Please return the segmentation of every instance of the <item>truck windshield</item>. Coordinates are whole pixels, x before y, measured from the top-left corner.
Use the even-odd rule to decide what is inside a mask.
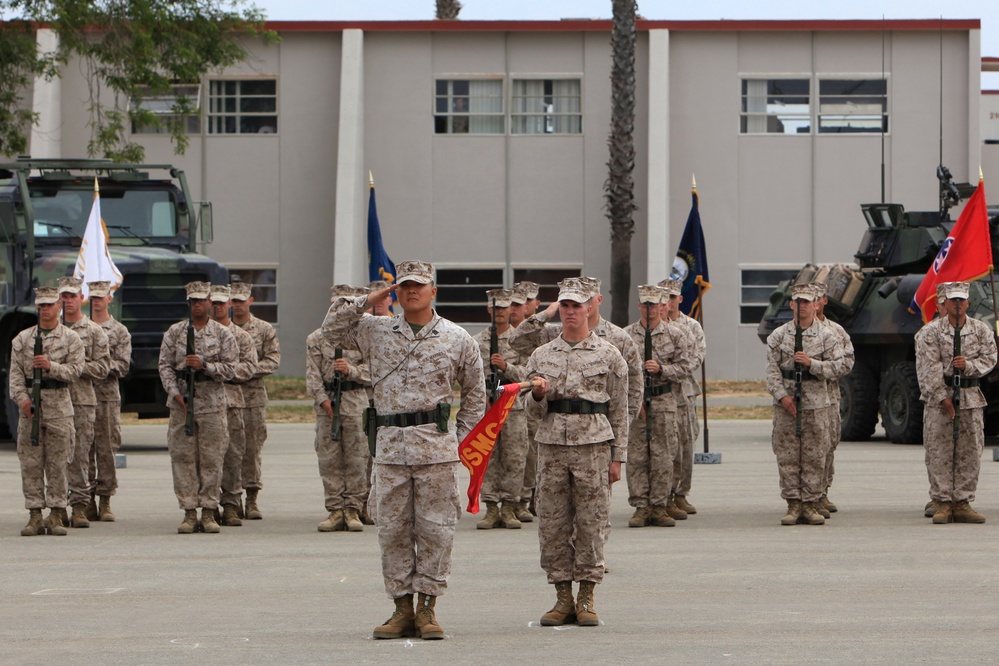
[[[111,244],[136,244],[147,238],[172,238],[178,235],[177,220],[174,202],[168,190],[134,189],[128,190],[102,187],[100,199],[101,213]],[[94,190],[66,189],[33,190],[31,196],[35,219],[34,234],[37,239],[64,239],[83,236],[94,202]]]

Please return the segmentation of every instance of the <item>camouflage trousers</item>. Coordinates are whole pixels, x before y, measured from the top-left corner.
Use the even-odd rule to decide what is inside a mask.
[[[829,414],[830,422],[829,426],[830,444],[825,463],[823,484],[822,485],[823,495],[827,494],[830,487],[831,487],[834,475],[834,455],[840,439],[841,431],[841,421],[838,382],[835,387],[831,387],[830,395],[836,396],[831,401],[832,403]]]
[[[540,563],[549,583],[565,581],[584,581],[601,582],[604,574],[604,535],[608,521],[610,497],[608,479],[610,459],[610,447],[608,443],[568,446],[538,443],[538,474],[536,490],[536,504],[539,521],[538,532],[541,552]]]
[[[118,485],[115,463],[115,453],[120,449],[121,443],[120,420],[120,401],[98,401],[94,429],[94,440],[88,456],[89,464],[88,480],[90,489],[100,496],[110,496],[115,495]]]
[[[510,412],[493,449],[484,478],[481,493],[481,497],[484,502],[518,502],[522,488],[527,455],[529,450],[526,413],[523,409]]]
[[[94,444],[96,411],[96,405],[74,405],[74,439],[73,452],[67,468],[67,476],[70,505],[88,504],[90,500],[90,453]]]
[[[227,430],[228,434],[222,469],[220,503],[226,505],[241,506],[243,489],[242,480],[242,466],[246,443],[243,416],[245,409],[238,407],[230,407],[226,409]]]
[[[362,417],[341,415],[342,425],[340,439],[335,441],[331,437],[331,418],[324,413],[316,418],[315,448],[318,460],[319,473],[323,484],[325,507],[330,512],[347,508],[362,510],[367,500],[368,486],[368,471],[370,459],[367,438],[362,429]]]
[[[451,571],[452,550],[455,528],[461,511],[458,483],[458,462],[414,466],[381,464],[374,462],[374,501],[385,590],[391,599],[414,593],[440,596],[444,594]]]
[[[189,437],[185,433],[185,414],[183,410],[171,408],[168,426],[168,447],[172,466],[174,489],[180,508],[186,510],[201,508],[216,509],[219,503],[223,460],[227,444],[227,424],[225,412],[194,414],[194,435]]]
[[[676,413],[678,446],[674,462],[672,481],[672,492],[678,495],[685,496],[689,494],[691,488],[694,463],[694,446],[700,431],[700,424],[697,414],[696,403],[692,397],[686,405],[679,405]]]
[[[808,502],[817,501],[824,492],[823,484],[827,451],[830,444],[828,411],[833,408],[826,407],[802,411],[802,434],[800,438],[795,435],[795,418],[779,405],[774,406],[772,446],[777,459],[781,494],[784,499],[796,499]]]
[[[263,489],[261,472],[262,462],[262,450],[267,437],[266,416],[266,406],[243,408],[243,420],[246,442],[242,465],[242,484],[245,489]]]
[[[984,417],[982,408],[960,410],[959,435],[955,452],[953,436],[953,422],[942,407],[925,405],[923,427],[925,459],[930,485],[930,496],[932,500],[945,502],[974,501],[977,487],[984,444]]]
[[[73,451],[73,416],[55,418],[42,418],[40,422],[38,446],[32,446],[30,442],[32,419],[26,418],[22,414],[19,420],[17,436],[17,452],[21,471],[22,485],[26,509],[59,508],[66,507],[68,490],[67,475],[67,464]]]
[[[678,445],[676,412],[652,412],[652,423],[651,440],[647,441],[645,420],[641,415],[631,424],[628,448],[628,462],[624,465],[629,493],[629,504],[634,507],[666,506],[673,482],[674,468],[674,460],[677,454]]]
[[[523,486],[520,492],[519,496],[522,501],[527,501],[533,496],[536,482],[537,470],[537,455],[538,447],[535,437],[539,421],[536,416],[527,414],[527,431],[528,447],[525,462]]]

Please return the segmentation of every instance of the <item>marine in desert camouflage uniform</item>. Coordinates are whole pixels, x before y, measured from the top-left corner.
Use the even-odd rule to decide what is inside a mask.
[[[66,535],[65,521],[68,489],[67,464],[73,453],[73,405],[68,386],[82,374],[85,362],[84,345],[77,334],[59,322],[60,298],[56,287],[37,287],[35,291],[35,303],[39,318],[38,325],[21,331],[12,342],[8,392],[9,397],[19,408],[17,447],[25,505],[29,512],[29,521],[21,531],[22,536],[49,534]],[[35,367],[42,369],[42,381],[39,405],[33,405],[31,389]],[[37,446],[31,443],[33,410],[39,410],[39,425]],[[34,343],[39,327],[42,332],[42,355],[34,356]],[[43,523],[42,510],[47,507],[51,510]]]
[[[669,323],[686,329],[695,342],[695,361],[689,375],[673,386],[677,405],[678,445],[674,465],[671,495],[667,508],[670,515],[678,520],[697,513],[696,507],[687,500],[691,488],[695,454],[694,447],[700,431],[700,424],[697,413],[697,397],[702,393],[697,377],[705,358],[706,344],[702,326],[697,320],[683,313],[680,308],[682,301],[682,281],[675,279],[665,279],[658,284],[667,291],[667,299],[664,305],[664,317]]]
[[[185,286],[192,319],[175,323],[164,334],[159,356],[159,372],[170,412],[167,435],[176,497],[186,516],[176,531],[184,535],[198,530],[208,533],[217,533],[221,530],[214,516],[219,504],[223,462],[228,440],[226,415],[227,401],[225,382],[233,380],[239,357],[238,345],[234,336],[225,326],[209,318],[209,282],[191,282]],[[189,369],[194,370],[195,390],[193,407],[186,402],[189,376]],[[187,333],[189,325],[194,327],[194,354],[187,354]],[[187,410],[193,408],[193,435],[185,433]],[[202,508],[200,526],[197,517],[198,507]]]
[[[220,500],[222,506],[221,525],[226,526],[242,526],[240,512],[242,497],[242,466],[245,449],[245,429],[243,419],[245,403],[241,386],[256,373],[256,348],[250,335],[230,320],[231,287],[227,285],[212,285],[210,291],[212,318],[232,333],[238,347],[238,356],[232,379],[225,381],[227,434],[228,438],[223,460]]]
[[[559,338],[537,349],[529,359],[528,374],[541,380],[527,401],[528,409],[537,412],[542,419],[537,432],[539,466],[537,493],[541,563],[550,584],[556,585],[556,605],[541,618],[541,625],[554,626],[575,622],[583,626],[597,626],[599,622],[594,605],[594,586],[603,580],[605,530],[609,521],[610,485],[620,479],[621,464],[627,460],[629,412],[628,395],[628,368],[618,349],[589,330],[587,322],[593,306],[592,287],[576,277],[561,281],[558,302],[563,329]],[[578,598],[574,604],[572,582],[579,582]]]
[[[251,294],[252,285],[242,282],[234,282],[230,285],[232,304],[232,321],[251,336],[256,347],[257,367],[253,377],[241,385],[244,401],[243,419],[246,439],[241,476],[246,495],[245,518],[255,520],[264,518],[256,499],[262,487],[262,451],[267,435],[266,421],[267,393],[263,378],[276,372],[280,364],[281,355],[279,342],[274,327],[269,323],[252,315],[250,309],[254,301]]]
[[[342,357],[336,358],[338,349],[332,346],[324,337],[320,328],[310,334],[306,340],[306,389],[313,399],[316,419],[315,442],[319,471],[324,491],[325,508],[330,513],[317,527],[319,532],[346,531],[357,532],[364,531],[362,517],[368,497],[371,458],[366,437],[363,431],[362,414],[368,403],[367,389],[370,385],[370,375],[367,364],[359,351],[353,349],[339,350]],[[367,290],[345,285],[336,285],[331,288],[332,302],[341,297],[361,297],[367,294]],[[334,379],[339,371],[340,377],[339,429],[334,440],[331,421],[337,409],[334,403]]]
[[[521,523],[517,511],[528,451],[527,426],[523,397],[518,396],[496,441],[488,464],[481,491],[481,497],[487,508],[486,514],[477,524],[477,529],[489,529],[500,527],[519,530]],[[490,358],[491,328],[486,328],[473,337],[478,345],[487,379],[490,373],[490,364],[496,368],[498,385],[523,381],[526,376],[526,359],[511,349],[508,341],[512,329],[509,319],[514,291],[506,289],[494,289],[487,292],[488,309],[496,324],[498,352]],[[528,523],[534,519],[528,512]]]
[[[975,499],[984,444],[984,408],[987,403],[978,383],[996,366],[997,351],[994,335],[987,324],[967,316],[970,284],[962,282],[951,282],[938,285],[938,302],[941,297],[946,315],[925,324],[916,335],[916,370],[921,393],[920,398],[924,403],[923,430],[926,467],[930,481],[930,495],[933,524],[945,524],[951,522],[984,523],[986,518],[969,505]],[[953,398],[954,375],[960,376],[959,405],[954,405]],[[955,356],[955,337],[959,327],[960,333],[960,354]],[[959,418],[957,440],[954,436],[954,418]]]
[[[72,277],[60,277],[58,283],[63,309],[63,324],[79,335],[84,346],[86,361],[80,377],[69,385],[74,407],[74,446],[67,474],[69,490],[69,502],[72,508],[71,524],[77,528],[88,528],[90,523],[87,517],[87,508],[91,501],[90,486],[90,452],[94,445],[97,398],[94,387],[94,381],[106,378],[110,371],[110,359],[108,338],[102,327],[92,321],[82,313],[82,280]]]
[[[110,314],[108,310],[112,298],[111,283],[106,281],[87,282],[91,307],[91,320],[101,326],[108,337],[110,370],[106,377],[93,382],[97,401],[94,442],[89,455],[90,504],[87,508],[87,519],[113,523],[115,516],[111,508],[110,497],[115,495],[118,485],[115,463],[115,455],[121,445],[120,419],[121,405],[119,382],[128,372],[131,361],[131,336],[127,328]],[[95,501],[96,497],[100,498],[99,507]]]
[[[651,385],[645,388],[651,401],[651,410],[646,414],[645,395],[639,418],[631,423],[626,471],[630,505],[636,508],[628,527],[661,526],[674,526],[676,518],[670,515],[667,507],[673,485],[674,463],[678,448],[677,425],[677,400],[673,387],[680,384],[690,373],[696,358],[696,344],[684,328],[669,325],[661,317],[660,304],[669,297],[664,289],[656,285],[640,285],[638,289],[640,319],[624,328],[639,348],[645,349],[646,328],[650,331],[651,359],[647,361],[643,352],[644,372],[650,377]]]
[[[518,519],[522,522],[533,522],[533,518],[536,513],[533,501],[536,480],[537,446],[535,435],[539,421],[536,415],[531,414],[525,408],[525,414],[527,425],[528,449],[525,461],[525,468],[522,488],[519,494],[520,499],[515,512]],[[523,281],[514,284],[511,311],[511,326],[517,328],[524,321],[535,313],[540,302],[538,296],[540,287],[537,283],[530,281]]]
[[[396,285],[360,298],[338,298],[332,305],[322,326],[323,335],[334,348],[357,349],[368,362],[377,412],[374,500],[386,593],[395,600],[395,611],[388,621],[374,630],[374,638],[397,638],[418,633],[425,639],[443,639],[443,631],[435,616],[436,599],[445,592],[450,574],[453,537],[460,510],[457,445],[483,416],[486,402],[482,364],[477,345],[465,330],[438,315],[431,307],[436,291],[433,266],[422,261],[406,261],[396,266]],[[389,299],[394,291],[404,313],[390,318],[365,315],[365,309]],[[447,420],[455,384],[460,384],[460,406],[453,429]],[[418,608],[413,609],[413,593],[419,593]]]
[[[793,525],[801,522],[820,526],[826,519],[817,511],[817,503],[822,494],[826,454],[831,441],[828,431],[831,420],[828,413],[832,408],[827,383],[848,373],[853,365],[842,343],[830,328],[814,317],[815,303],[819,296],[811,285],[792,286],[791,297],[795,319],[776,329],[768,338],[766,382],[774,401],[772,445],[777,459],[782,498],[787,501],[788,508],[781,525]],[[796,435],[795,364],[802,368],[801,395],[802,431],[800,436]],[[795,321],[802,327],[802,351],[795,352]]]

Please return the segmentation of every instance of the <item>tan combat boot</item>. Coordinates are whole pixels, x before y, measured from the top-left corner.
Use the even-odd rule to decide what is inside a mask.
[[[350,507],[346,507],[343,511],[344,522],[348,531],[353,532],[358,532],[363,531],[364,526],[360,519],[357,509]]]
[[[318,531],[323,532],[343,531],[345,529],[344,512],[338,509],[330,512],[327,518],[318,525]]]
[[[363,525],[367,525],[371,526],[375,524],[374,520],[370,516],[367,505],[366,503],[364,509],[360,513],[360,519]]]
[[[563,581],[554,583],[557,597],[555,606],[541,617],[540,624],[543,626],[561,626],[565,624],[574,624],[576,620],[575,607],[572,588],[572,581]]]
[[[93,489],[90,494],[90,500],[86,507],[85,515],[90,522],[95,522],[100,520],[100,516],[97,503],[95,491]]]
[[[190,534],[194,532],[197,526],[197,511],[194,509],[185,510],[185,516],[183,522],[178,526],[177,530],[178,534]]]
[[[924,516],[928,518],[932,518],[938,510],[938,502],[935,500],[930,500],[924,508]]]
[[[953,512],[953,505],[949,502],[941,502],[937,501],[937,510],[932,519],[933,524],[946,524],[952,522],[954,517]]]
[[[500,516],[500,521],[505,528],[510,529],[521,529],[522,525],[520,521],[517,517],[514,509],[515,503],[507,501],[503,501]]]
[[[682,495],[674,495],[673,499],[676,506],[685,512],[689,515],[693,515],[697,513],[696,508],[686,500],[686,497]]]
[[[100,496],[99,515],[99,522],[115,522],[115,515],[111,509],[110,496]]]
[[[444,635],[444,630],[438,623],[435,614],[435,605],[437,597],[419,593],[417,606],[415,610],[415,622],[418,633],[424,640],[434,640],[443,639]]]
[[[413,593],[394,599],[396,608],[391,617],[383,624],[374,629],[373,635],[374,639],[395,639],[403,637],[411,637],[416,635],[415,615],[413,607]]]
[[[86,505],[82,504],[77,504],[72,506],[72,514],[71,525],[75,528],[89,528],[90,523],[86,515]]]
[[[223,505],[222,524],[224,526],[242,526],[242,521],[239,517],[237,512],[236,505],[231,504]]]
[[[826,519],[831,518],[831,513],[824,505],[823,498],[820,499],[812,503],[814,506],[816,512],[821,516]]]
[[[220,527],[215,518],[215,509],[202,508],[201,517],[201,530],[206,533],[220,533]]]
[[[674,498],[670,496],[666,507],[666,511],[670,517],[676,520],[687,520],[687,513],[676,504]]]
[[[522,523],[529,523],[533,522],[533,516],[529,509],[529,502],[525,500],[517,503],[514,508],[514,512],[518,520]]]
[[[249,520],[259,520],[263,518],[263,516],[257,504],[258,489],[246,489],[246,497],[245,518]]]
[[[802,504],[800,500],[794,499],[789,499],[787,502],[787,512],[781,520],[781,525],[790,526],[796,525],[802,516]]]
[[[42,509],[29,509],[29,521],[21,531],[21,536],[26,536],[45,535],[45,528],[43,522]]]
[[[580,581],[579,586],[579,590],[576,602],[576,610],[577,624],[580,626],[599,626],[599,620],[594,607],[594,590],[596,583],[589,581]]]
[[[820,500],[822,507],[830,513],[834,513],[838,512],[838,508],[825,494]]]
[[[50,535],[60,536],[64,536],[68,534],[68,530],[64,527],[62,514],[66,510],[58,508],[51,508],[45,525]]]
[[[981,514],[975,511],[967,500],[963,500],[957,502],[953,510],[953,522],[958,523],[974,523],[978,524],[986,522],[986,518]]]
[[[492,529],[498,527],[500,523],[499,505],[495,502],[486,502],[487,511],[485,516],[476,523],[477,529]]]
[[[649,515],[649,507],[636,507],[635,512],[628,522],[628,528],[639,528],[648,525]]]
[[[675,519],[668,514],[666,507],[662,506],[653,506],[649,508],[649,524],[653,526],[664,527],[671,527],[676,525]]]
[[[825,523],[825,519],[818,511],[815,502],[804,502],[802,505],[802,517],[805,522],[810,525],[822,525]]]

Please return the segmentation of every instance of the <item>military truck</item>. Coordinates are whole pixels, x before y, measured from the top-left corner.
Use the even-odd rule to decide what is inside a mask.
[[[0,166],[0,348],[3,354],[0,370],[5,409],[0,410],[0,434],[15,434],[19,411],[7,395],[11,340],[20,331],[36,323],[32,287],[54,285],[59,276],[72,275],[93,202],[95,178],[99,186],[102,216],[106,226],[111,257],[125,278],[112,300],[111,313],[130,330],[132,337],[132,365],[121,385],[123,411],[138,412],[139,418],[166,415],[166,397],[159,382],[157,364],[162,335],[171,324],[188,316],[184,286],[188,281],[228,282],[228,271],[218,263],[196,252],[195,240],[212,241],[212,209],[208,202],[192,202],[183,171],[167,165],[120,164],[99,160],[49,160],[25,158]]]
[[[819,280],[827,283],[830,296],[825,315],[842,325],[850,335],[857,359],[852,372],[840,380],[842,439],[848,441],[869,440],[875,431],[879,415],[889,441],[900,443],[922,443],[922,407],[916,375],[914,337],[922,324],[920,316],[909,311],[911,300],[955,223],[947,211],[975,189],[967,184],[952,184],[949,172],[943,166],[937,171],[941,179],[941,207],[937,212],[907,212],[901,204],[881,203],[860,205],[868,227],[855,255],[856,265],[805,266],[793,280],[782,281],[772,296],[757,331],[763,343],[771,332],[792,318],[789,302],[790,287],[796,283]],[[988,275],[972,284],[968,314],[995,328],[992,289]],[[986,434],[999,435],[999,384],[989,380],[981,384],[989,404],[986,410]],[[999,210],[989,209],[992,256],[999,259]]]

